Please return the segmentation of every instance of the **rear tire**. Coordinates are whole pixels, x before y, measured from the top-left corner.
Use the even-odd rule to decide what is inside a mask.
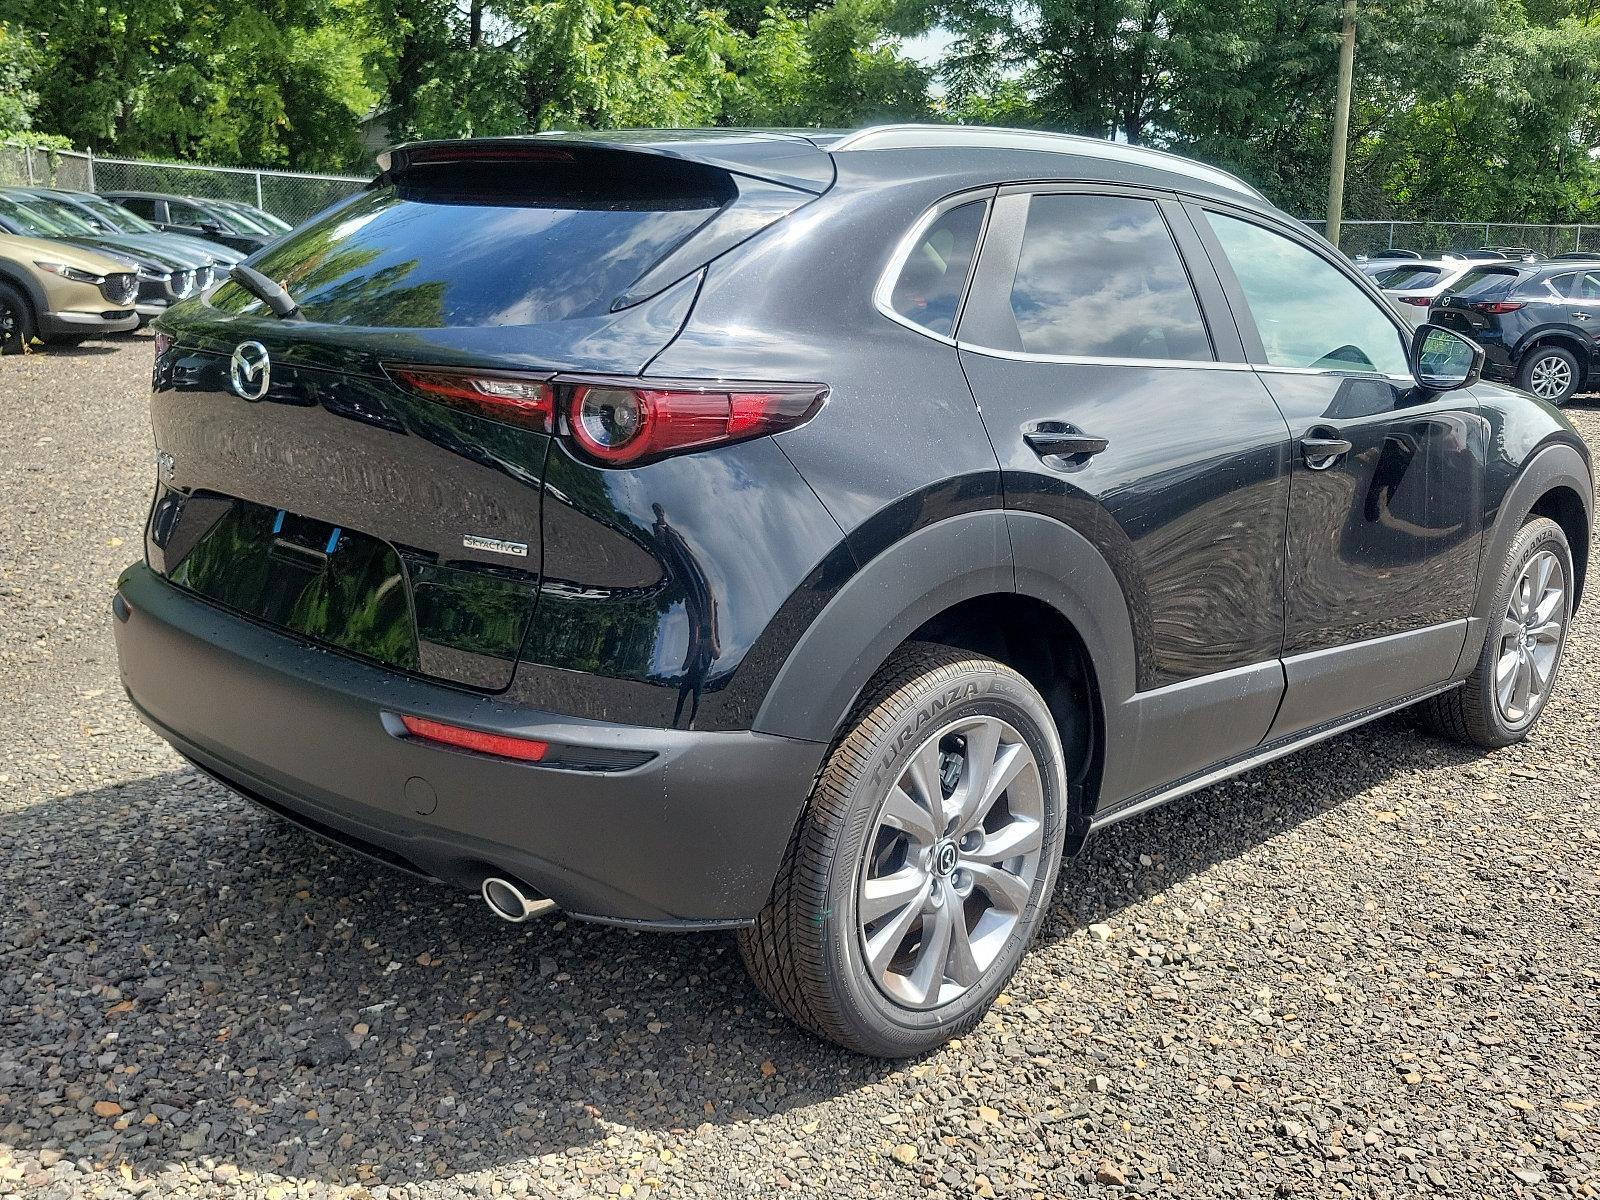
[[[974,1027],[1012,974],[1047,912],[1061,856],[1067,801],[1062,751],[1053,718],[1038,692],[1020,675],[1000,663],[949,647],[912,642],[898,650],[869,685],[821,772],[788,847],[771,897],[753,927],[738,934],[739,949],[756,984],[775,1006],[810,1031],[859,1053],[893,1059],[921,1054]]]
[[[1438,734],[1484,749],[1500,748],[1525,739],[1545,707],[1555,683],[1572,608],[1573,567],[1570,547],[1559,524],[1538,516],[1529,520],[1515,538],[1499,578],[1488,633],[1476,665],[1464,684],[1418,706],[1425,723]]]
[[[1570,351],[1559,345],[1550,344],[1536,347],[1527,353],[1518,370],[1517,379],[1519,387],[1554,405],[1563,405],[1577,393],[1583,382],[1582,370],[1576,356]]]
[[[24,353],[34,337],[35,325],[32,309],[28,300],[19,290],[7,283],[0,283],[0,354]]]

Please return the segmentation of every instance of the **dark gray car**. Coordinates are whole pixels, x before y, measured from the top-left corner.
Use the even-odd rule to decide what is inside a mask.
[[[1585,446],[1560,413],[1523,393],[1480,382],[1481,349],[1432,325],[1413,332],[1340,253],[1229,174],[1181,158],[1085,139],[991,129],[894,127],[849,134],[663,131],[423,143],[393,150],[371,187],[282,238],[212,294],[161,319],[151,408],[160,470],[142,560],[121,577],[113,606],[124,683],[141,716],[199,767],[274,813],[403,869],[473,890],[509,921],[553,911],[642,930],[736,930],[744,960],[768,998],[805,1027],[870,1055],[914,1055],[972,1027],[1006,982],[1052,903],[1059,862],[1099,829],[1408,705],[1440,731],[1481,748],[1523,739],[1548,701],[1587,570],[1594,483]]]

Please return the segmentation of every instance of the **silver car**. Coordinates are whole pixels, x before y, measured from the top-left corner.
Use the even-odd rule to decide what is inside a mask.
[[[1426,323],[1431,305],[1436,298],[1476,264],[1474,260],[1448,255],[1440,258],[1403,260],[1363,265],[1365,271],[1396,306],[1408,323],[1414,327]]]

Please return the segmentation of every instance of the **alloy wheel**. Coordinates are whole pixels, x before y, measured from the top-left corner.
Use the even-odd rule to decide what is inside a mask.
[[[1572,367],[1565,359],[1550,355],[1535,362],[1530,373],[1530,390],[1542,399],[1552,400],[1564,395],[1571,386],[1573,379]]]
[[[9,345],[15,337],[17,332],[17,318],[15,313],[9,305],[0,300],[0,346]]]
[[[1012,725],[994,716],[973,716],[941,728],[920,745],[880,805],[859,874],[857,904],[859,944],[873,982],[894,1003],[911,1009],[932,1009],[954,1001],[978,983],[999,958],[1025,911],[1041,869],[1044,830],[1044,788],[1039,766],[1028,743]]]
[[[1547,698],[1562,645],[1566,612],[1566,572],[1558,556],[1549,550],[1541,550],[1526,563],[1514,587],[1503,622],[1495,680],[1496,701],[1502,718],[1512,727],[1524,726],[1534,718]]]

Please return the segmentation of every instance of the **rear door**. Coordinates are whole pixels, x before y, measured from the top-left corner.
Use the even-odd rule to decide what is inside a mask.
[[[1450,678],[1460,653],[1478,580],[1486,425],[1467,389],[1435,394],[1418,387],[1408,371],[1407,333],[1389,308],[1364,289],[1330,249],[1259,216],[1206,205],[1189,208],[1239,314],[1248,352],[1287,421],[1295,444],[1290,491],[1284,658],[1288,689],[1271,736],[1284,736],[1434,687]]]
[[[1284,520],[1288,501],[1288,430],[1271,397],[1245,360],[1215,276],[1175,200],[1157,192],[1077,186],[1004,189],[997,199],[958,332],[960,358],[1000,461],[1007,507],[1055,517],[1093,540],[1119,578],[1132,619],[1138,654],[1136,695],[1106,698],[1118,710],[1107,719],[1134,737],[1108,757],[1102,804],[1111,806],[1254,747],[1266,733],[1282,694]]]
[[[697,282],[693,262],[618,308],[618,299],[742,198],[728,171],[629,153],[459,156],[394,175],[271,246],[255,264],[296,298],[303,320],[277,319],[258,298],[232,281],[162,321],[176,342],[159,355],[152,408],[161,483],[147,537],[149,562],[174,582],[258,621],[399,669],[489,692],[508,686],[533,612],[541,577],[551,373],[565,370],[635,375],[672,339],[688,315]],[[555,504],[599,502],[568,483]]]

